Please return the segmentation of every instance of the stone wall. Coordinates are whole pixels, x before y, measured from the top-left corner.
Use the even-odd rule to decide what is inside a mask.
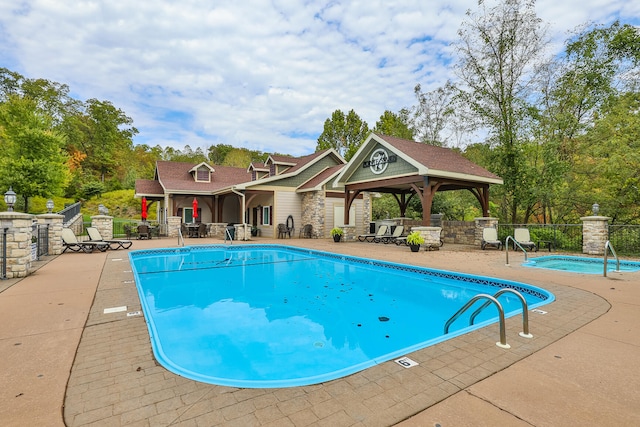
[[[8,229],[6,245],[6,279],[25,277],[30,273],[31,265],[31,244],[33,215],[15,212],[0,212],[0,229]]]
[[[583,223],[583,253],[593,255],[604,255],[605,246],[608,239],[608,222],[611,218],[600,216],[592,216],[588,217],[584,217],[580,218]]]
[[[105,215],[96,215],[91,217],[91,226],[97,229],[101,236],[103,240],[109,240],[113,239],[113,217]]]
[[[323,237],[325,232],[325,199],[323,191],[311,191],[309,192],[305,192],[302,197],[302,210],[301,215],[302,225],[311,224],[313,229],[313,237]]]
[[[442,238],[445,243],[452,244],[459,244],[474,245],[476,237],[476,230],[474,222],[464,221],[443,221],[442,226]]]

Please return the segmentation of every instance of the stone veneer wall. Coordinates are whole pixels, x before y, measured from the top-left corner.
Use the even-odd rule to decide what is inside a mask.
[[[605,246],[608,239],[608,225],[609,217],[597,216],[589,216],[580,218],[583,223],[583,253],[593,255],[604,255]]]
[[[113,239],[113,217],[105,215],[96,215],[91,217],[91,226],[97,229],[101,237],[105,240],[109,240]]]
[[[302,225],[311,224],[313,228],[313,237],[324,237],[325,229],[325,217],[324,213],[325,209],[325,199],[323,191],[311,191],[303,194],[302,199],[302,208],[301,217]]]
[[[464,221],[442,221],[442,238],[445,243],[454,244],[463,244],[472,245],[475,243],[476,233],[474,222]]]
[[[56,214],[44,214],[37,216],[37,222],[40,224],[48,224],[48,255],[60,255],[63,250],[62,233],[64,216]]]
[[[31,243],[33,215],[15,212],[0,212],[0,229],[8,228],[6,246],[7,250],[6,267],[6,279],[25,277],[30,273],[31,265]]]

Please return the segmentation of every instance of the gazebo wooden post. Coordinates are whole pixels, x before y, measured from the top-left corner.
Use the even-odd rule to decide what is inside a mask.
[[[349,212],[352,204],[359,194],[361,190],[352,190],[345,186],[345,199],[344,220],[343,224],[349,224]],[[354,225],[353,223],[349,225]]]

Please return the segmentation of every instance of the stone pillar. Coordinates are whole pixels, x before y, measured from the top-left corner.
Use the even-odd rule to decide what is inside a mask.
[[[583,253],[593,255],[604,255],[605,246],[608,239],[608,225],[609,217],[599,216],[580,217],[583,224]]]
[[[96,215],[91,217],[91,226],[97,229],[103,239],[108,240],[113,239],[113,217],[106,215]]]
[[[372,219],[372,202],[371,193],[366,191],[362,191],[363,203],[363,222],[361,228],[357,231],[361,234],[369,234],[369,229],[370,223]]]
[[[482,217],[474,219],[475,225],[475,233],[474,246],[481,246],[482,239],[483,235],[483,229],[489,227],[497,229],[499,220],[494,217]]]
[[[342,240],[346,242],[349,241],[355,241],[357,238],[358,232],[357,234],[357,229],[356,225],[343,225],[343,226],[339,228],[342,228],[344,233],[343,232]]]
[[[440,242],[442,227],[420,226],[412,227],[411,231],[418,231],[425,240],[424,245],[431,248],[436,249],[440,247]]]
[[[48,224],[48,255],[58,255],[62,254],[63,250],[62,232],[64,216],[56,214],[43,214],[36,217],[38,224]]]
[[[181,224],[182,220],[182,217],[178,216],[169,216],[167,219],[167,236],[176,238],[178,237]]]
[[[15,212],[0,212],[0,229],[8,229],[6,255],[6,278],[10,279],[13,278],[25,277],[29,274],[31,267],[31,244],[33,215]]]
[[[303,193],[302,199],[302,212],[301,219],[302,223],[301,226],[308,224],[312,224],[312,229],[313,237],[324,237],[325,229],[325,199],[323,191],[310,191]]]

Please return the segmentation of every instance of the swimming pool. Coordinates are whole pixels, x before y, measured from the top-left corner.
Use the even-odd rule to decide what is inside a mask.
[[[522,265],[528,267],[550,269],[575,273],[594,274],[604,274],[604,263],[602,258],[595,258],[559,255],[551,255],[549,256],[543,256],[530,259]],[[640,271],[640,262],[620,260],[620,271],[627,272],[631,272]],[[616,271],[616,263],[615,259],[608,258],[607,271]]]
[[[478,293],[495,293],[500,287],[511,287],[522,293],[532,308],[554,301],[553,295],[545,290],[516,282],[417,267],[285,246],[269,245],[217,245],[166,249],[133,251],[129,254],[155,357],[168,370],[188,378],[213,384],[253,388],[289,387],[319,383],[345,376],[497,321],[497,311],[492,307],[483,311],[472,328],[468,326],[469,315],[463,316],[453,324],[448,335],[443,336],[443,325],[457,310]],[[521,313],[520,300],[506,293],[499,298],[507,317]]]

